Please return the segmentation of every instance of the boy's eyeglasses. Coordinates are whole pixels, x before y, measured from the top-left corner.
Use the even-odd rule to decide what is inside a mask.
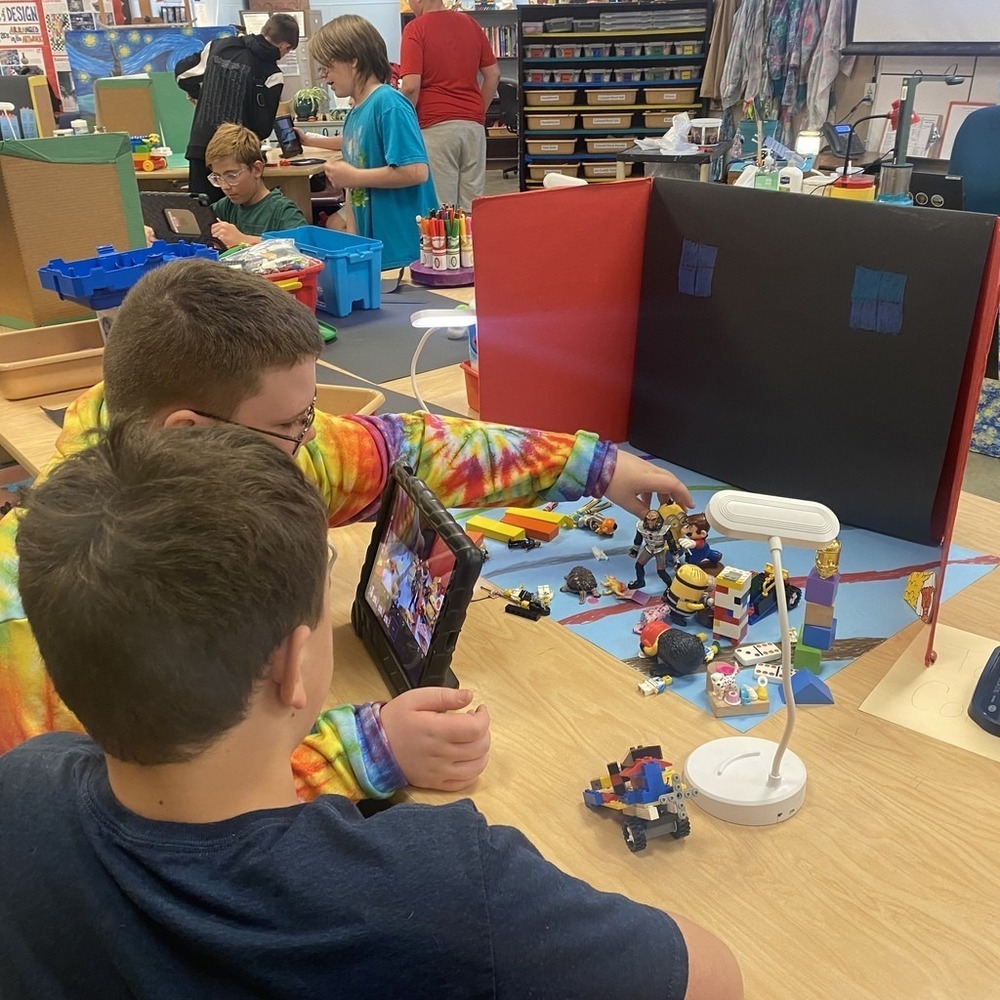
[[[222,174],[212,173],[208,175],[207,179],[213,186],[221,188],[224,184],[230,186],[236,183],[245,171],[246,167],[242,167],[237,170],[226,172]]]
[[[315,415],[315,396],[304,415],[300,420],[302,425],[300,432],[294,436],[255,427],[199,410],[191,410],[191,412],[208,419],[236,426],[240,426],[255,432],[293,443],[292,456],[295,456],[305,437],[314,423]]]

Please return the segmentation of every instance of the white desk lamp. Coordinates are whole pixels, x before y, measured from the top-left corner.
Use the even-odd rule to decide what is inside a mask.
[[[772,556],[782,652],[782,682],[787,710],[786,725],[780,742],[745,736],[720,738],[700,746],[687,758],[684,778],[698,793],[694,800],[701,808],[720,819],[744,825],[763,826],[785,821],[797,812],[805,799],[806,769],[801,759],[787,748],[794,725],[796,710],[791,684],[791,645],[781,560],[782,542],[817,549],[836,539],[840,529],[838,518],[824,505],[814,502],[726,490],[714,494],[704,512],[713,529],[729,537],[768,542]]]
[[[419,356],[428,339],[439,329],[446,329],[450,339],[460,339],[466,335],[468,329],[476,325],[477,319],[473,301],[467,309],[429,309],[419,310],[411,314],[410,323],[416,329],[426,329],[425,333],[420,340],[411,359],[410,370],[410,380],[413,397],[418,400],[421,410],[428,410],[427,406],[419,392],[416,380],[416,367]]]

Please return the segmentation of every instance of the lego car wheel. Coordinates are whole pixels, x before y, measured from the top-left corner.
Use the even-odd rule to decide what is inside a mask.
[[[622,829],[623,837],[629,850],[634,853],[639,852],[645,849],[647,845],[646,836],[646,820],[631,817],[624,820]]]
[[[689,835],[691,831],[691,825],[689,816],[685,816],[677,820],[675,829],[671,833],[672,839],[680,839]]]

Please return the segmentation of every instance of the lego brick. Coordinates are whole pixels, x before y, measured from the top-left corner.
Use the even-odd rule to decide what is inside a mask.
[[[830,628],[834,619],[833,615],[834,609],[832,606],[812,603],[807,601],[805,609],[804,622],[805,625],[813,625],[825,628]]]
[[[735,611],[749,611],[749,607],[746,600],[746,595],[738,595],[727,593],[720,593],[717,589],[714,595],[714,606],[719,607],[723,607]]]
[[[508,512],[501,519],[502,523],[510,524],[524,529],[524,534],[529,538],[544,542],[552,541],[559,533],[559,525],[551,524],[517,514]]]
[[[741,594],[745,594],[749,590],[753,574],[749,571],[742,570],[734,567],[725,567],[716,577],[717,587],[736,591]]]
[[[504,542],[523,539],[525,535],[524,528],[502,522],[482,515],[476,515],[466,520],[466,528],[481,532],[487,537]]]
[[[550,511],[538,508],[507,508],[504,513],[515,514],[531,518],[561,527],[570,528],[575,526],[571,516],[554,511]]]
[[[723,622],[718,623],[713,623],[713,634],[719,638],[726,638],[735,643],[741,641],[745,636],[748,628],[745,624],[738,626]]]
[[[834,605],[839,583],[839,574],[835,574],[827,579],[821,578],[815,568],[809,571],[805,586],[804,597],[807,602],[830,606]]]
[[[721,621],[736,625],[745,624],[747,615],[736,613],[728,609],[716,606],[713,610],[713,619],[716,621]]]
[[[816,673],[820,672],[822,664],[822,651],[803,642],[800,635],[800,640],[796,646],[793,659],[793,665],[798,669],[806,669]]]
[[[766,642],[757,644],[738,647],[734,653],[737,664],[744,667],[754,666],[761,663],[777,661],[781,659],[781,648],[777,643]]]

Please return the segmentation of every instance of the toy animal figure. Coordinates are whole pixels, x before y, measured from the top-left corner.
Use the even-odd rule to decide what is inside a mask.
[[[601,516],[601,512],[607,509],[611,506],[610,502],[592,499],[577,511],[572,518],[577,528],[593,531],[602,536],[608,537],[612,536],[617,528],[617,523],[613,518]]]
[[[691,540],[691,545],[685,547],[684,557],[686,562],[702,567],[717,568],[720,564],[722,555],[720,551],[712,549],[706,541],[711,526],[703,513],[688,515],[681,529],[684,536]]]
[[[584,604],[588,596],[600,597],[596,579],[590,570],[582,566],[576,566],[571,569],[565,578],[565,584],[559,589],[563,592],[579,594],[579,603]]]
[[[616,596],[620,598],[627,598],[629,591],[625,584],[612,575],[608,575],[601,581],[602,593]]]
[[[708,607],[708,597],[710,585],[710,577],[701,568],[692,564],[683,564],[679,568],[664,597],[664,602],[669,608],[668,619],[677,624],[687,624],[691,618]]]
[[[671,580],[665,566],[668,554],[673,558],[676,546],[671,530],[660,511],[649,510],[637,524],[636,536],[629,554],[636,557],[635,568],[635,579],[627,585],[632,589],[639,589],[645,586],[645,565],[651,558],[655,559],[657,574],[666,586],[670,586]]]

